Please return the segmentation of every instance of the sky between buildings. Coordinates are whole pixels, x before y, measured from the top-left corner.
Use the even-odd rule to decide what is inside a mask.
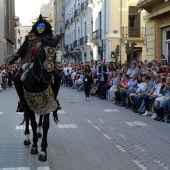
[[[37,15],[38,17],[40,13],[40,8],[42,4],[46,4],[49,3],[49,0],[15,0],[15,15],[19,17],[20,19],[20,23],[23,25],[30,25],[29,21],[32,19],[36,19]]]

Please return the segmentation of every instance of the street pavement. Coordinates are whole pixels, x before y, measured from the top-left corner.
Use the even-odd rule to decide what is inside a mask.
[[[112,101],[104,100],[91,96],[89,102],[85,100],[84,92],[80,91],[76,91],[68,87],[61,87],[59,95],[59,98],[62,108],[59,112],[60,123],[56,125],[53,120],[51,114],[50,127],[48,137],[48,161],[44,163],[38,161],[38,155],[34,156],[30,154],[30,150],[31,146],[23,146],[24,136],[24,126],[19,126],[24,116],[15,112],[18,100],[18,98],[14,88],[10,88],[7,90],[3,90],[0,94],[0,170],[163,170],[170,170],[170,124],[155,121],[148,117],[135,113],[130,110],[114,105]],[[38,142],[40,147],[41,138]]]

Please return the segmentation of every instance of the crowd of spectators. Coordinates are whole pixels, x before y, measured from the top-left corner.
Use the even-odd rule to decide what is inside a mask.
[[[147,60],[128,63],[128,62],[123,63],[119,62],[110,62],[106,63],[103,61],[89,61],[84,63],[78,64],[58,64],[57,69],[62,77],[62,86],[70,87],[76,91],[85,90],[85,99],[89,101],[89,97],[86,93],[87,85],[87,79],[86,75],[88,69],[88,80],[91,76],[90,90],[89,95],[99,97],[100,100],[106,99],[121,107],[125,107],[127,109],[131,109],[133,112],[141,114],[145,116],[150,116],[154,119],[158,121],[165,122],[169,122],[170,99],[170,64],[165,59],[161,59],[159,62],[155,60],[148,62]]]
[[[18,68],[19,66],[16,65],[8,66],[4,64],[0,65],[0,93],[3,89],[7,90],[8,88],[13,86],[13,80],[12,82],[14,75],[15,77],[16,72],[17,74]]]
[[[128,63],[128,62],[123,63],[119,62],[109,62],[105,63],[105,61],[89,61],[84,63],[76,64],[57,64],[56,68],[61,76],[62,78],[61,85],[65,87],[70,87],[76,91],[85,90],[85,99],[88,100],[90,96],[95,96],[102,100],[106,99],[114,104],[127,109],[131,109],[133,112],[141,114],[145,116],[150,116],[154,119],[158,121],[170,123],[170,63],[168,63],[166,59],[161,59],[159,62],[155,60],[148,62],[147,60]],[[19,65],[14,65],[10,66],[0,65],[0,93],[2,89],[6,89],[13,86],[12,80],[15,75],[18,71]]]

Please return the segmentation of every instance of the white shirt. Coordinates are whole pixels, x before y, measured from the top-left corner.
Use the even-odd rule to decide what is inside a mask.
[[[142,84],[141,82],[136,92],[141,92],[139,91],[145,92],[146,90],[147,85],[146,82],[142,82]]]

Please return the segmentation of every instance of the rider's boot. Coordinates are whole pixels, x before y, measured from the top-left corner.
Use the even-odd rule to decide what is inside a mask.
[[[14,83],[15,88],[20,100],[18,103],[18,106],[16,112],[24,112],[24,108],[25,102],[24,97],[23,86],[22,82],[16,82],[18,83]]]

